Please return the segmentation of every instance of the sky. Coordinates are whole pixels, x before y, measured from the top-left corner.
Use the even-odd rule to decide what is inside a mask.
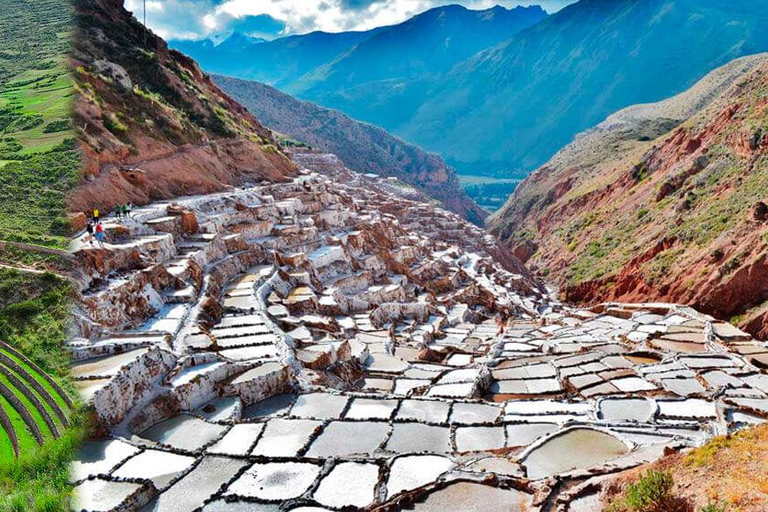
[[[267,39],[320,30],[330,32],[371,29],[380,26],[396,24],[433,7],[450,4],[461,4],[471,9],[486,9],[498,4],[507,7],[519,5],[540,5],[549,12],[555,11],[577,0],[146,0],[147,25],[164,39],[190,39],[221,38],[236,31]],[[134,13],[139,20],[143,20],[143,0],[125,0],[125,7]]]

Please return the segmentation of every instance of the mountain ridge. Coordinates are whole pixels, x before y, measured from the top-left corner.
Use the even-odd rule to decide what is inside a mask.
[[[254,76],[246,63],[240,71],[229,69],[224,74],[266,82],[298,98],[341,111],[355,119],[371,123],[429,151],[438,153],[461,174],[477,174],[518,179],[540,166],[579,133],[616,111],[633,104],[658,101],[687,89],[713,69],[741,56],[768,50],[768,13],[747,0],[700,2],[689,0],[581,0],[512,33],[502,40],[489,41],[486,46],[448,66],[421,69],[417,77],[376,71],[390,61],[386,57],[352,59],[374,40],[381,41],[394,32],[394,27],[350,46],[347,55],[340,53],[287,80],[275,81]],[[418,56],[419,47],[412,47],[411,52]]]
[[[297,100],[267,85],[213,74],[214,82],[248,108],[267,126],[280,133],[339,156],[350,169],[362,173],[375,173],[386,177],[393,176],[415,187],[427,195],[439,201],[448,209],[477,224],[481,224],[488,214],[475,204],[462,190],[456,174],[438,155],[426,153],[419,148],[399,139],[372,125],[358,122],[341,113]]]

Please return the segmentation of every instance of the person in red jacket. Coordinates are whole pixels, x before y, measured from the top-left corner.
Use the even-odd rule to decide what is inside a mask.
[[[95,232],[95,236],[98,243],[103,249],[104,245],[104,228],[101,222],[100,221],[96,223]]]

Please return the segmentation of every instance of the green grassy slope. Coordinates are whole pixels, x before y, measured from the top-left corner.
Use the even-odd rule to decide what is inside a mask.
[[[67,0],[0,0],[0,31],[3,35],[3,44],[0,50],[0,240],[56,247],[66,247],[67,226],[63,203],[67,190],[73,186],[77,178],[79,161],[70,120],[74,90],[64,58],[69,48],[71,15]]]
[[[15,458],[9,434],[0,427],[0,510],[68,510],[71,491],[67,469],[85,429],[76,404],[62,395],[40,372],[46,372],[72,396],[76,396],[68,377],[69,357],[63,346],[66,336],[65,326],[70,310],[70,287],[67,280],[50,273],[38,274],[6,267],[40,268],[62,273],[67,269],[67,258],[2,244],[12,242],[62,249],[68,245],[68,224],[64,201],[67,193],[78,182],[80,162],[71,121],[75,89],[66,65],[66,57],[71,46],[72,18],[69,0],[0,0],[0,32],[3,44],[0,48],[0,266],[0,339],[28,358],[29,362],[6,349],[1,350],[7,357],[0,379],[30,414],[42,433],[45,443],[41,447],[21,415],[7,399],[0,397],[0,406],[5,411],[18,439],[19,457]],[[45,417],[51,417],[54,430],[46,424]],[[29,382],[38,382],[37,390]]]

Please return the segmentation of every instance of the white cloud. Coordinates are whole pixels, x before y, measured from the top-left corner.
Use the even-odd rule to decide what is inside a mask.
[[[275,37],[287,34],[299,34],[317,30],[332,32],[355,30],[366,30],[380,26],[399,23],[432,7],[458,3],[472,9],[484,9],[499,4],[509,7],[517,5],[539,5],[552,12],[576,0],[349,0],[147,0],[148,25],[160,35],[167,38],[202,38],[230,31],[240,22],[254,16],[266,15],[279,22],[280,29],[262,35]],[[126,8],[136,13],[139,19],[143,17],[142,0],[126,0]]]

